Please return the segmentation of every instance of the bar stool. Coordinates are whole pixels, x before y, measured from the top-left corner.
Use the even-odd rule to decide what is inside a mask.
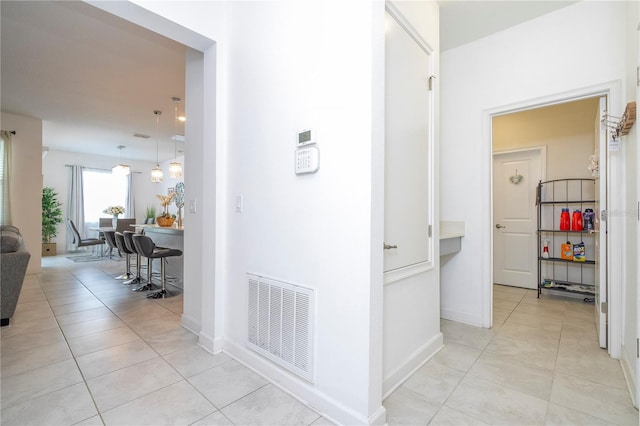
[[[136,254],[136,276],[130,280],[122,283],[126,285],[140,284],[142,283],[141,268],[141,256],[135,247],[132,237],[135,233],[131,231],[123,231],[122,235],[123,234],[125,245],[130,252]],[[133,291],[143,291],[137,288]]]
[[[126,247],[124,236],[121,232],[115,232],[115,239],[116,245],[121,252],[125,254],[126,266],[126,272],[115,279],[126,280],[130,280],[134,278],[134,277],[130,270],[131,265],[130,256],[134,252],[130,250]]]
[[[118,251],[118,255],[121,256],[121,253],[117,247],[115,239],[115,231],[103,231],[103,236],[104,234],[105,241],[109,248],[109,257],[110,259],[113,255],[112,253],[114,248]]]
[[[140,254],[148,259],[148,285],[151,285],[151,281],[152,259],[159,258],[161,261],[161,289],[146,296],[149,298],[164,298],[172,296],[166,289],[166,274],[165,263],[167,257],[180,256],[183,254],[181,250],[168,248],[158,247],[155,245],[150,237],[136,234],[132,236],[134,245]]]

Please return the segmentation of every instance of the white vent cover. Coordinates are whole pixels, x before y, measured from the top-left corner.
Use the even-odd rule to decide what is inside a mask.
[[[285,283],[253,274],[248,274],[248,346],[252,349],[283,367],[299,375],[309,381],[313,383],[313,319],[314,293],[312,289]]]

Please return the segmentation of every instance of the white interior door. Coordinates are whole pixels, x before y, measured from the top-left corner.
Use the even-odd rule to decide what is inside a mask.
[[[537,242],[536,233],[537,221],[535,201],[536,186],[542,177],[542,160],[541,149],[505,153],[495,153],[493,157],[493,196],[494,238],[493,269],[494,283],[533,289],[537,289]]]
[[[431,165],[430,150],[430,132],[431,120],[429,84],[431,61],[430,54],[387,12],[386,18],[385,81],[385,201],[384,235],[385,241],[384,272],[422,263],[430,260],[430,182]]]
[[[596,154],[599,159],[599,175],[596,179],[596,201],[595,210],[596,214],[595,231],[598,236],[596,240],[596,250],[597,256],[595,266],[595,319],[600,347],[607,348],[608,337],[607,280],[607,224],[606,220],[607,200],[607,152],[608,132],[606,126],[601,124],[607,109],[607,97],[601,97],[599,107],[599,119],[595,126],[596,132]]]

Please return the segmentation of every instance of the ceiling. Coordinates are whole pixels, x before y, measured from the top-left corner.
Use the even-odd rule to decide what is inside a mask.
[[[174,157],[173,134],[184,134],[183,126],[179,124],[176,130],[171,98],[176,96],[184,100],[185,60],[186,47],[79,1],[32,2],[3,0],[0,5],[1,19],[1,111],[41,118],[46,136],[44,144],[51,149],[119,157],[118,145],[127,146],[122,152],[122,158],[155,161],[157,140],[160,162]],[[463,1],[441,0],[441,50],[447,50],[576,2],[568,1]],[[158,132],[153,110],[162,110]],[[150,135],[149,139],[134,138],[133,133]],[[183,143],[179,141],[177,149],[182,151]],[[178,106],[184,112],[184,101]]]
[[[156,161],[156,140],[158,141],[160,161],[174,158],[173,134],[183,134],[183,124],[175,125],[173,95],[184,100],[185,60],[186,47],[79,1],[50,2],[2,1],[1,6],[1,102],[3,111],[42,119],[46,138],[42,143],[52,149],[106,155],[119,157],[118,145],[127,146],[122,152],[122,158]],[[153,110],[161,110],[158,131]],[[149,139],[133,138],[134,132],[149,135]],[[183,114],[184,101],[177,104]]]
[[[440,51],[451,49],[538,17],[577,2],[578,1],[548,1],[540,0],[528,1],[524,0],[498,1],[479,1],[439,0],[440,10]]]

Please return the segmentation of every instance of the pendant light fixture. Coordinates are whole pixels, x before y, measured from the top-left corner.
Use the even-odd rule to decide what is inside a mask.
[[[161,183],[163,180],[163,172],[159,165],[158,153],[159,139],[159,119],[162,112],[158,110],[154,110],[153,112],[156,116],[156,166],[151,171],[151,181],[155,183]]]
[[[112,170],[112,174],[125,176],[130,174],[130,166],[122,162],[122,149],[127,148],[123,145],[116,146],[120,152],[120,157],[119,164],[113,167]]]
[[[182,100],[178,97],[171,97],[174,104],[174,134],[173,138],[174,142],[174,162],[170,163],[169,168],[169,176],[174,179],[181,178],[183,172],[183,168],[181,163],[177,162],[177,149],[178,127],[178,103]]]

